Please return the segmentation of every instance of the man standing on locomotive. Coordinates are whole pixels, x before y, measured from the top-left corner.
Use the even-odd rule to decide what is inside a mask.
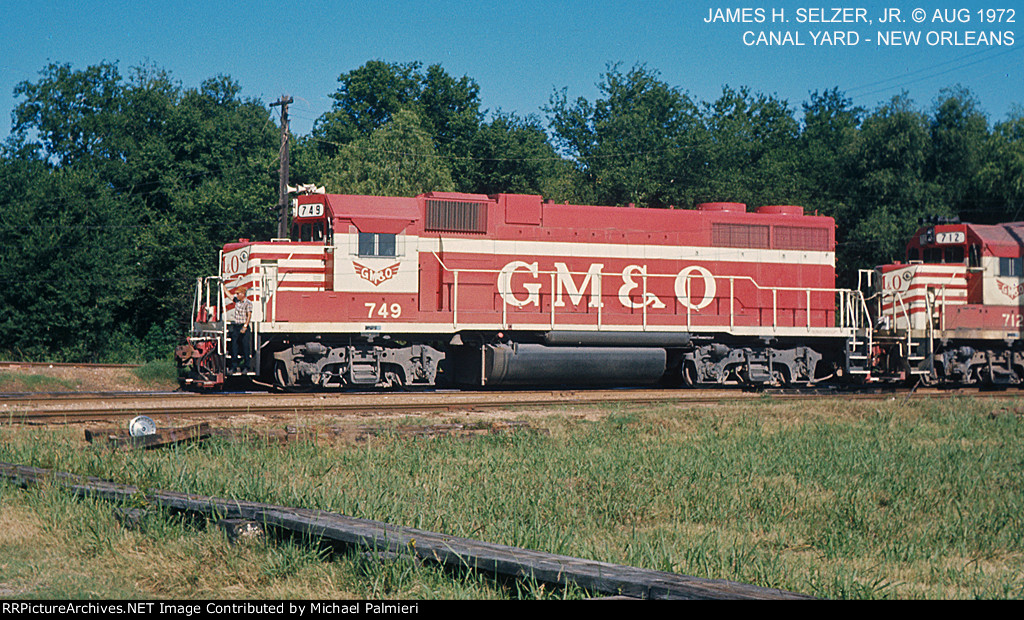
[[[231,372],[248,372],[250,368],[250,333],[251,335],[250,324],[252,312],[252,304],[247,298],[247,291],[245,287],[239,287],[234,293],[234,306],[229,331],[231,342]]]

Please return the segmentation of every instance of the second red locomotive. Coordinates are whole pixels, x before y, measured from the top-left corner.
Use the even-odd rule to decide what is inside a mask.
[[[920,228],[908,244],[906,262],[881,266],[875,271],[877,294],[872,305],[875,322],[873,353],[875,366],[890,373],[900,366],[925,383],[1008,385],[1020,383],[1024,378],[1024,353],[1020,346],[1022,294],[1024,290],[1024,271],[1021,266],[1024,243],[1024,223],[981,225],[956,222],[940,222]]]

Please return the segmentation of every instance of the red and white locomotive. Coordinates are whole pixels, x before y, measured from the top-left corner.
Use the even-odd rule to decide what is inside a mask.
[[[227,321],[233,313],[233,293],[241,288],[252,303],[253,371],[239,371],[286,389],[346,387],[672,384],[804,385],[838,376],[860,380],[958,376],[964,346],[926,344],[936,331],[922,326],[916,296],[906,294],[953,263],[884,266],[878,269],[882,285],[873,314],[862,292],[835,288],[834,221],[789,205],[761,207],[750,213],[738,203],[706,203],[693,210],[664,210],[554,204],[534,195],[433,193],[410,198],[309,194],[295,201],[291,239],[229,243],[220,254],[220,274],[198,280],[192,331],[178,354],[186,386],[219,387],[229,377]],[[948,310],[972,295],[951,284],[932,295]],[[972,240],[963,242],[963,281],[969,281]],[[920,354],[941,349],[941,357],[922,363]],[[956,325],[977,317],[965,312]],[[935,311],[931,300],[923,312]]]
[[[941,222],[920,228],[908,244],[906,262],[880,266],[876,271],[878,294],[875,299],[874,364],[881,369],[891,368],[894,360],[927,383],[977,384],[1018,384],[1024,379],[1024,354],[1020,347],[1022,293],[1024,289],[1022,250],[1024,246],[1024,223],[981,225],[956,222]]]

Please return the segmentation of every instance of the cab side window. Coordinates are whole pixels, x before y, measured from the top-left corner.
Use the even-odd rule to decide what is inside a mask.
[[[1024,259],[1020,258],[1005,258],[1001,257],[999,260],[999,276],[1010,277],[1020,277],[1024,276],[1024,263]]]
[[[397,235],[392,233],[369,233],[359,232],[358,239],[358,255],[362,257],[397,257]]]

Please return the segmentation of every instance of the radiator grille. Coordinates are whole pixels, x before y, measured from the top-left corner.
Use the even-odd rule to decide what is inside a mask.
[[[760,225],[715,223],[712,228],[712,245],[719,247],[754,248],[769,248],[769,226]]]
[[[791,250],[829,251],[829,236],[828,231],[822,228],[815,228],[788,226],[776,226],[774,230],[775,238],[774,247],[778,249]]]
[[[428,200],[426,204],[426,230],[439,231],[478,233],[487,233],[487,203],[464,202],[444,200]]]

